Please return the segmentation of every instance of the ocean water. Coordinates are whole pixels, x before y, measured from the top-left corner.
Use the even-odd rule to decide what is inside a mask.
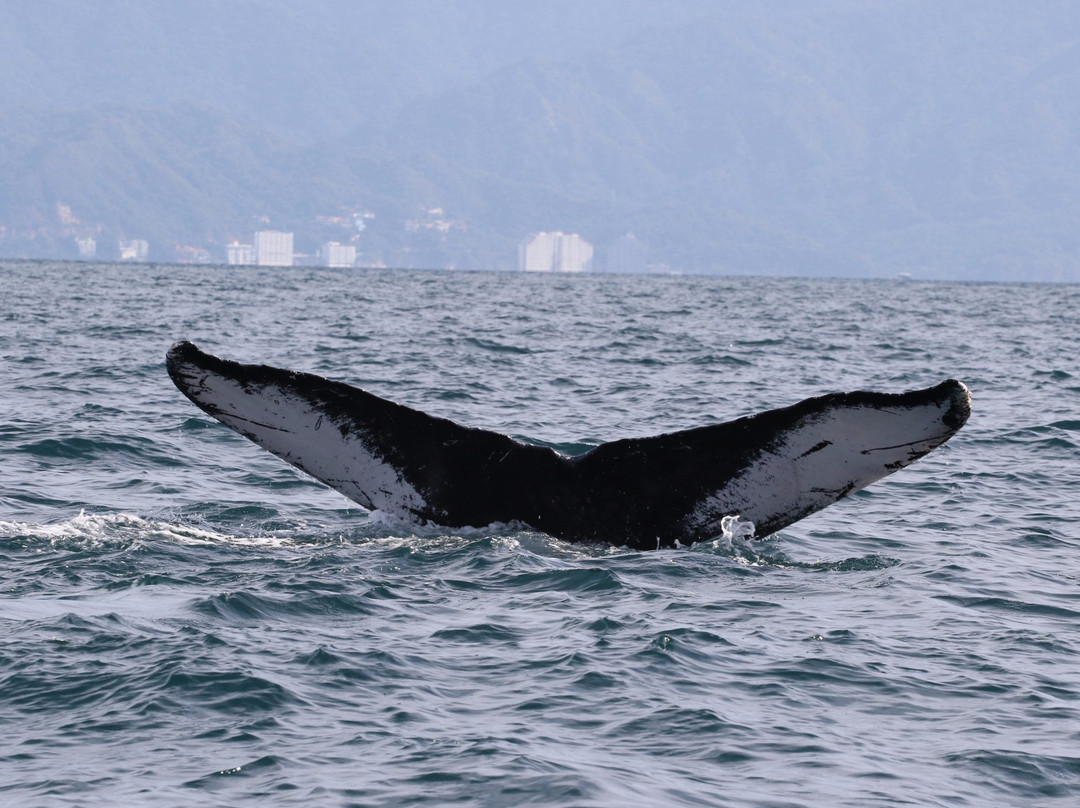
[[[702,277],[526,276],[518,274],[96,265],[0,262],[0,804],[9,805],[656,806],[1076,805],[1080,795],[1080,287]],[[218,355],[320,373],[441,416],[565,449],[708,424],[840,389],[908,390],[959,377],[974,392],[972,419],[951,442],[911,467],[763,541],[723,541],[657,553],[568,543],[506,525],[446,533],[369,514],[203,415],[171,386],[162,362],[168,345],[183,337]]]

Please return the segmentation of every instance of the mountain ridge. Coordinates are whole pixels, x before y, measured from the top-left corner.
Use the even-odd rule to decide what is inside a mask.
[[[266,226],[296,231],[299,251],[312,253],[325,240],[354,239],[365,260],[388,264],[511,269],[518,240],[533,230],[577,231],[598,245],[631,231],[648,244],[652,260],[686,272],[943,277],[962,279],[1078,280],[1076,222],[1080,214],[1080,95],[1080,15],[1065,3],[1048,3],[1026,16],[1004,2],[942,8],[921,0],[897,4],[840,0],[811,7],[779,1],[748,9],[740,4],[681,4],[682,18],[650,23],[648,5],[630,5],[623,37],[543,56],[537,43],[480,64],[476,43],[455,46],[461,60],[433,79],[447,52],[400,51],[372,82],[372,100],[355,99],[336,125],[278,126],[282,111],[252,117],[249,104],[229,106],[212,93],[200,100],[96,101],[76,107],[16,104],[17,88],[0,95],[0,112],[8,122],[0,133],[0,254],[72,257],[74,225],[61,222],[56,207],[65,204],[104,245],[121,238],[148,238],[153,258],[169,260],[172,245],[205,246],[220,261],[224,244]],[[296,74],[313,87],[280,86],[282,100],[309,95],[298,115],[333,99],[363,58],[342,64],[343,75],[325,75],[336,51],[330,46],[320,69]],[[459,22],[492,17],[490,37],[511,36],[520,20],[480,1],[451,4]],[[411,40],[430,48],[447,17],[412,20]],[[344,6],[324,0],[306,25],[293,29],[311,53],[311,30]],[[364,233],[318,222],[370,213]],[[619,4],[599,2],[588,13],[599,20]]]

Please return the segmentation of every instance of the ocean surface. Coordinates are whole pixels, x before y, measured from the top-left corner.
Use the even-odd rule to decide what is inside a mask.
[[[0,269],[0,804],[7,806],[801,806],[1072,806],[1080,804],[1080,287],[705,277],[640,277],[70,264],[2,261]],[[957,377],[973,390],[973,417],[952,441],[909,468],[763,541],[721,539],[689,549],[634,552],[615,546],[569,544],[506,525],[450,532],[369,514],[202,414],[171,385],[163,354],[179,338],[225,357],[319,373],[440,416],[573,451],[608,440],[711,424],[834,390],[909,390]]]

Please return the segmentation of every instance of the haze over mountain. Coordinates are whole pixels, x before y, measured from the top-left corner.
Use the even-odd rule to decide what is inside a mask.
[[[175,260],[177,245],[202,248],[221,261],[225,244],[267,226],[296,232],[298,250],[312,253],[323,240],[354,241],[365,260],[393,265],[513,268],[519,239],[536,229],[576,232],[598,245],[632,231],[649,246],[652,261],[682,271],[1080,281],[1080,7],[1063,0],[1035,4],[854,0],[731,2],[600,0],[522,4],[482,0],[371,2],[258,0],[97,0],[8,0],[0,13],[0,256],[74,257],[76,235],[93,234],[106,258],[119,238],[146,238],[156,260]]]

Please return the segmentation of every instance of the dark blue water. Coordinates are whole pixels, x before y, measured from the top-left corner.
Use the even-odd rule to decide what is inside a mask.
[[[799,280],[147,267],[0,262],[0,803],[7,805],[709,805],[713,806],[1076,805],[1080,784],[1080,287]],[[915,389],[955,376],[973,389],[973,417],[956,439],[913,466],[769,539],[648,553],[562,543],[538,533],[502,528],[451,534],[370,515],[202,415],[173,388],[163,369],[164,351],[182,337],[216,354],[322,373],[441,416],[566,448],[708,424],[837,389]]]

